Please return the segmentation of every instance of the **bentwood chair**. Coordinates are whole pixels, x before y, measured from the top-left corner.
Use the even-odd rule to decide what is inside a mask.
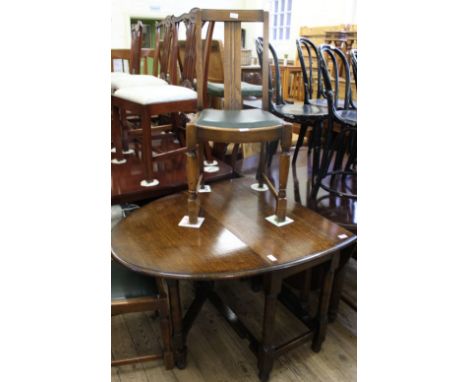
[[[303,143],[306,132],[309,126],[313,126],[312,139],[320,140],[321,125],[324,119],[326,119],[328,113],[326,107],[311,103],[307,98],[304,103],[286,103],[283,98],[278,58],[275,50],[269,43],[269,49],[273,57],[274,75],[274,80],[272,71],[269,70],[270,107],[270,112],[290,122],[300,124],[300,130],[292,161],[293,165],[295,164],[299,150]],[[260,62],[262,62],[262,57],[264,52],[263,47],[263,38],[257,38],[256,43],[256,47]],[[314,161],[316,156],[314,151]]]
[[[357,110],[352,100],[350,87],[351,79],[349,64],[344,53],[340,49],[328,44],[324,44],[319,47],[319,63],[324,82],[324,90],[328,105],[328,128],[326,140],[324,144],[322,157],[317,181],[313,187],[312,194],[314,198],[321,188],[334,195],[341,197],[356,199],[357,195],[354,189],[357,175]],[[331,71],[337,79],[339,67],[343,68],[345,84],[345,96],[343,108],[337,108],[337,88],[333,89]],[[329,127],[339,125],[338,133],[334,133],[333,129]]]
[[[352,69],[353,73],[354,80],[356,88],[357,88],[357,49],[351,49],[350,53]]]
[[[160,324],[162,343],[162,352],[153,354],[129,358],[112,360],[112,366],[118,366],[133,363],[150,361],[159,359],[163,359],[166,369],[172,369],[174,366],[174,357],[172,347],[170,322],[168,305],[169,306],[168,298],[162,284],[161,280],[134,272],[113,260],[111,262],[111,293],[112,297],[111,308],[111,312],[112,316],[129,313],[150,311],[158,313]]]
[[[185,112],[195,112],[197,108],[197,93],[192,89],[184,86],[166,85],[164,86],[141,86],[127,87],[116,90],[112,96],[113,118],[113,124],[119,124],[119,110],[127,110],[139,116],[140,120],[139,130],[135,132],[141,136],[142,162],[144,173],[144,178],[139,184],[144,187],[158,186],[159,182],[153,175],[153,161],[161,160],[185,152],[185,147],[181,147],[165,152],[153,154],[152,141],[156,138],[153,133],[161,135],[169,129],[179,130],[181,123],[185,123],[177,116]],[[164,44],[156,46],[156,54],[155,67],[159,65],[158,57],[164,57],[164,63],[161,59],[161,67],[164,73],[164,78],[172,83],[176,83],[177,79],[176,71],[177,49],[177,37],[175,19],[173,16],[167,20],[168,24],[164,34]],[[169,125],[151,127],[151,116],[156,116],[168,115],[171,121]],[[125,160],[121,155],[119,158],[119,150],[116,145],[121,142],[121,137],[117,136],[121,130],[116,125],[112,132],[115,134],[116,160]]]

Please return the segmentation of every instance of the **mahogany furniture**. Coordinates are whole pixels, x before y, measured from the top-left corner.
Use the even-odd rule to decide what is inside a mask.
[[[139,116],[140,120],[139,134],[141,138],[142,154],[142,165],[144,169],[144,177],[140,184],[145,187],[157,186],[160,182],[154,178],[153,169],[153,160],[160,160],[169,156],[177,156],[186,150],[182,147],[158,154],[153,155],[152,140],[158,138],[163,139],[162,135],[169,129],[177,131],[185,123],[180,114],[186,112],[196,112],[196,92],[187,86],[187,82],[183,82],[183,86],[168,85],[164,86],[140,86],[121,88],[112,94],[113,124],[114,143],[116,147],[116,159],[123,161],[122,151],[119,146],[121,141],[119,123],[121,114],[119,110],[127,110]],[[156,54],[154,66],[157,67],[159,62],[157,59],[163,54],[167,59],[167,67],[161,60],[161,66],[163,73],[167,69],[164,78],[172,82],[177,80],[176,71],[177,37],[176,22],[174,17],[170,17],[164,35],[164,44],[158,44],[156,48]],[[155,115],[169,115],[171,123],[151,128],[151,117]],[[155,138],[153,133],[160,134]],[[170,53],[166,47],[170,45]]]
[[[249,340],[251,349],[258,359],[259,375],[262,381],[267,381],[275,358],[298,345],[311,342],[314,351],[319,351],[326,333],[328,307],[334,272],[339,259],[339,251],[355,242],[355,235],[299,204],[289,204],[286,213],[294,219],[294,223],[280,228],[265,221],[263,217],[274,211],[274,201],[268,193],[257,193],[251,189],[249,179],[236,179],[214,184],[211,193],[201,194],[200,200],[205,216],[205,224],[197,231],[177,226],[181,216],[185,213],[186,193],[180,193],[157,200],[137,210],[115,227],[112,233],[112,255],[115,260],[134,271],[161,278],[168,287],[176,365],[180,368],[185,368],[187,335],[204,303],[207,299],[217,307],[240,336]],[[324,273],[317,316],[311,317],[306,309],[299,309],[298,316],[308,329],[305,333],[283,344],[276,344],[274,340],[276,304],[284,277],[321,265]],[[225,305],[214,290],[213,280],[233,279],[264,274],[265,300],[262,335],[260,341],[255,337],[231,308]],[[179,293],[179,280],[197,281],[195,298],[183,317]]]
[[[140,362],[145,362],[159,359],[163,359],[167,370],[174,368],[174,355],[172,350],[172,346],[168,305],[168,299],[163,286],[161,280],[134,272],[114,261],[111,261],[111,293],[112,297],[111,308],[111,312],[112,316],[120,314],[149,311],[158,312],[163,343],[162,347],[163,353],[116,360],[112,360],[112,366],[117,366]]]

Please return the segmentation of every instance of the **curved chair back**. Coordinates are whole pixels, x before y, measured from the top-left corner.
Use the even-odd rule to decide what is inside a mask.
[[[272,73],[271,65],[269,66],[268,75],[269,95],[270,111],[271,109],[271,105],[273,102],[277,105],[281,105],[285,104],[283,97],[281,78],[280,73],[277,53],[271,44],[267,44],[269,45],[269,49],[273,59],[274,73]],[[263,67],[263,37],[259,37],[255,40],[255,44],[260,66]],[[274,93],[274,99],[271,98]]]
[[[332,110],[335,115],[338,108],[338,99],[340,78],[339,74],[341,66],[343,70],[345,84],[344,101],[343,106],[339,109],[356,109],[351,97],[350,78],[350,70],[348,62],[344,53],[338,48],[329,44],[324,44],[319,47],[319,65],[323,78],[324,87],[323,91],[328,101],[329,110]],[[332,84],[332,78],[334,82],[334,87]]]
[[[304,104],[311,104],[311,99],[314,99],[313,91],[314,87],[313,64],[313,57],[314,55],[317,65],[317,84],[316,99],[321,98],[323,93],[321,77],[321,72],[318,64],[319,58],[318,48],[307,38],[301,37],[296,40],[296,46],[298,51],[298,55],[301,66],[304,86]],[[304,50],[308,54],[304,57]]]
[[[137,21],[137,22],[131,31],[131,41],[130,64],[130,74],[140,74],[140,68],[141,50],[143,30],[143,24],[141,21]]]
[[[356,87],[357,87],[357,49],[351,49],[350,53],[352,69],[353,71],[353,75]]]

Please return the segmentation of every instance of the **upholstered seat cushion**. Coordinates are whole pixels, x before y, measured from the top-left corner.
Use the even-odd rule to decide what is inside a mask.
[[[147,86],[156,86],[169,85],[166,81],[151,75],[132,75],[125,73],[111,73],[111,93],[119,89],[130,87]]]
[[[198,126],[212,127],[229,128],[252,128],[271,127],[285,124],[282,120],[271,113],[260,109],[228,110],[206,109],[200,113],[198,120],[194,123]]]
[[[356,126],[357,124],[357,111],[355,110],[338,110],[337,113],[338,116],[342,119],[348,124],[352,126]]]
[[[155,278],[137,273],[112,260],[111,263],[111,292],[112,300],[120,300],[141,297],[156,296],[157,292]]]
[[[256,97],[262,97],[262,86],[248,83],[244,82],[241,82],[241,91],[242,97],[247,97],[251,96]],[[216,83],[208,81],[207,86],[207,91],[209,95],[217,97],[224,97],[224,83]]]
[[[114,96],[123,99],[134,102],[138,104],[145,105],[170,102],[193,100],[197,100],[197,93],[190,89],[184,87],[171,85],[164,86],[143,86],[122,88],[115,91]]]

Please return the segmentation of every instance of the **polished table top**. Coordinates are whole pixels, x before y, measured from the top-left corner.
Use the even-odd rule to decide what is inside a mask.
[[[169,278],[186,279],[217,279],[243,277],[286,268],[318,259],[355,242],[356,236],[338,225],[293,201],[289,193],[287,216],[293,219],[294,223],[278,228],[264,219],[274,213],[274,196],[269,192],[256,192],[251,189],[252,179],[240,178],[212,184],[212,193],[200,193],[201,210],[205,220],[200,229],[179,227],[178,223],[187,212],[187,193],[183,192],[159,199],[134,212],[115,227],[112,232],[112,253],[114,258],[133,270],[152,275]]]

